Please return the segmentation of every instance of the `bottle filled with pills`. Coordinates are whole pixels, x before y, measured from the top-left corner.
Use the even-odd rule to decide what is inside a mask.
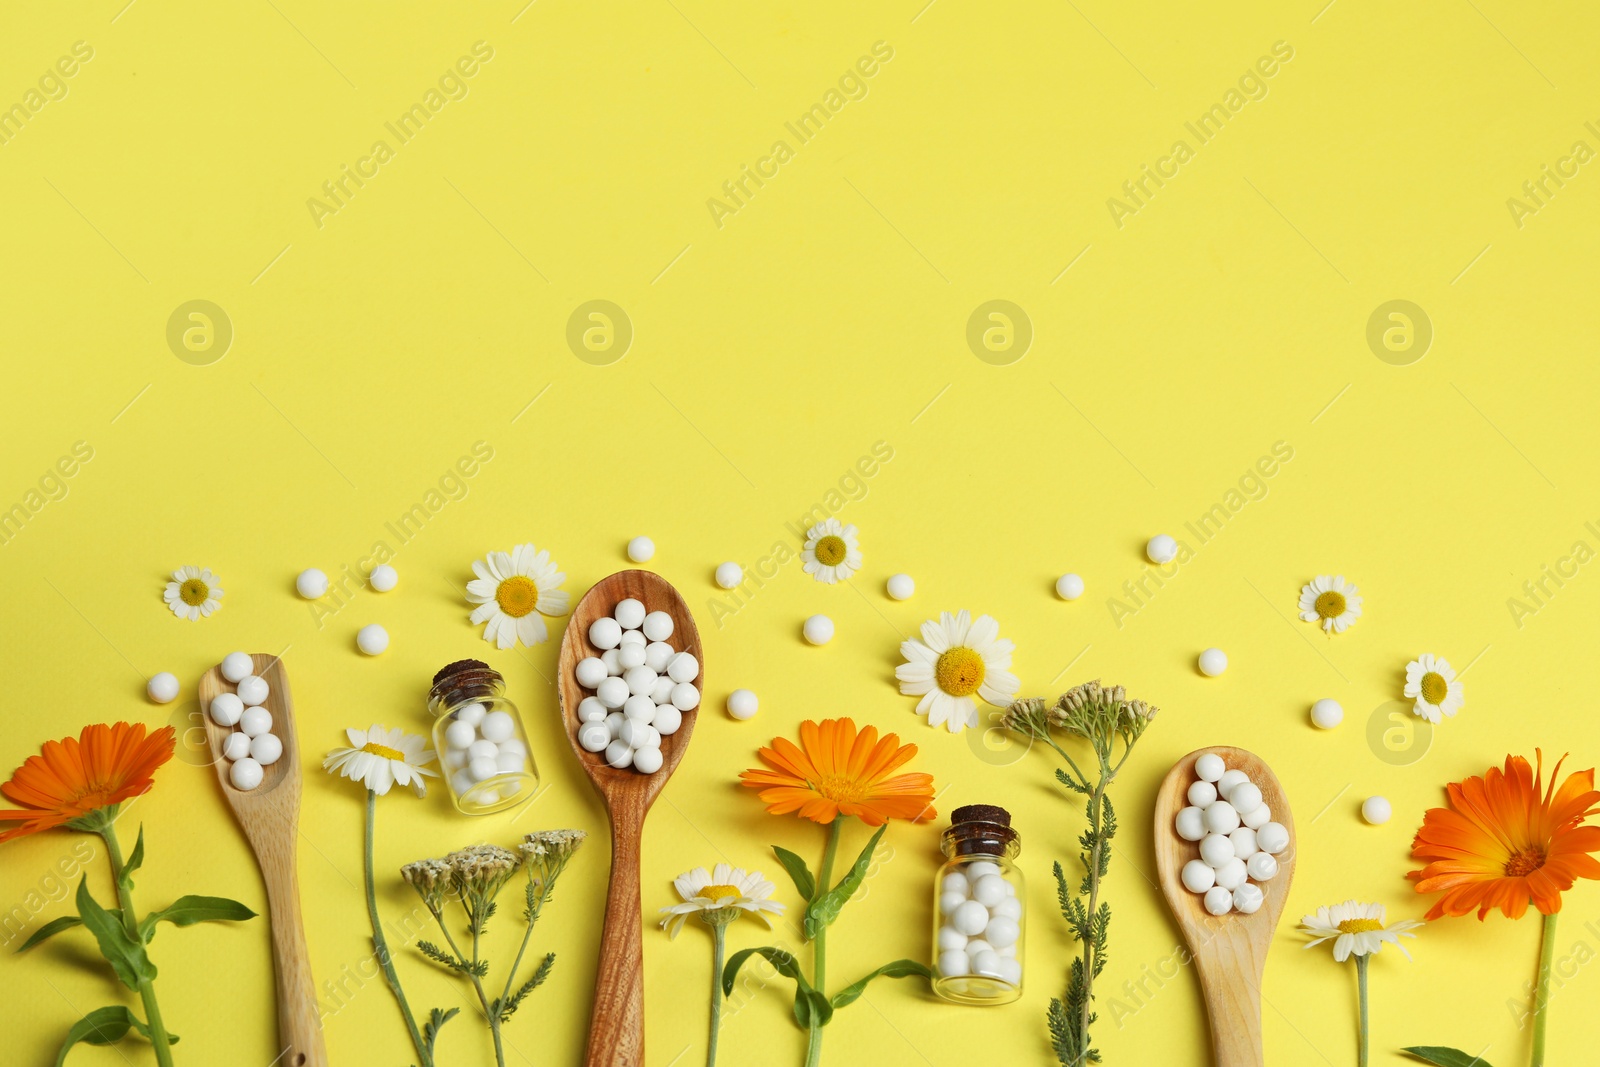
[[[947,859],[936,874],[934,917],[934,991],[945,1000],[968,1005],[999,1005],[1015,1001],[1022,995],[1025,896],[1023,876],[1013,863],[1020,850],[1020,835],[1010,826],[1011,816],[1005,809],[990,805],[971,805],[954,809],[951,826],[942,834],[941,848]]]
[[[517,706],[505,697],[503,676],[482,661],[462,659],[443,668],[434,677],[428,700],[429,711],[436,717],[432,735],[443,779],[456,807],[465,814],[486,814],[511,808],[532,798],[540,781]]]

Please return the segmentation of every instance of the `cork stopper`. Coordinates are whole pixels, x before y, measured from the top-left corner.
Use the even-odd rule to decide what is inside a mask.
[[[1020,847],[1020,835],[1011,826],[1011,815],[1006,809],[993,805],[976,804],[956,808],[951,812],[952,825],[942,834],[942,846],[947,855],[954,857],[976,855],[1010,856]]]
[[[464,659],[450,663],[435,674],[429,696],[430,707],[449,706],[464,701],[484,698],[492,695],[495,689],[503,685],[503,678],[498,672],[482,661],[471,659]]]
[[[1004,827],[1010,827],[1011,817],[1008,811],[998,806],[975,804],[956,808],[951,812],[952,825],[974,822],[994,823]]]

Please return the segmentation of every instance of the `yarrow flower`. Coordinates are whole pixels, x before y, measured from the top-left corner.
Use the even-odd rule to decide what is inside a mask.
[[[1411,931],[1425,926],[1422,921],[1402,920],[1386,924],[1386,908],[1381,904],[1348,900],[1341,904],[1320,907],[1317,912],[1302,919],[1301,930],[1314,938],[1304,946],[1310,948],[1331,940],[1335,961],[1344,962],[1352,955],[1365,956],[1379,952],[1385,943],[1391,943],[1410,960],[1409,954],[1400,942],[1401,937],[1416,937]]]
[[[220,609],[220,599],[224,594],[224,590],[217,586],[217,577],[209,569],[186,565],[171,573],[173,580],[167,583],[164,592],[164,600],[171,611],[179,618],[195,621],[208,616]]]
[[[1403,695],[1414,700],[1413,710],[1416,715],[1438,725],[1442,716],[1453,717],[1464,704],[1463,687],[1451,665],[1444,658],[1425,653],[1407,665],[1407,680]]]
[[[1330,576],[1322,575],[1302,587],[1298,604],[1302,621],[1317,623],[1327,633],[1341,633],[1354,624],[1362,615],[1362,600],[1355,585],[1347,582],[1342,575]]]
[[[473,561],[472,568],[477,577],[466,586],[467,600],[476,606],[469,617],[473,624],[485,624],[483,640],[494,642],[499,650],[510,649],[519,642],[530,647],[548,640],[548,630],[541,616],[563,616],[568,612],[569,595],[560,588],[566,577],[546,551],[529,543],[516,545],[511,553],[491,552],[484,561]]]
[[[771,922],[764,913],[782,914],[785,905],[769,899],[776,887],[759,873],[719,862],[710,872],[705,868],[696,868],[679,875],[673,882],[682,902],[659,910],[665,915],[660,924],[668,933],[670,938],[675,938],[690,915],[698,913],[709,925],[724,924],[743,911],[761,919],[771,928]]]
[[[519,868],[522,861],[519,853],[492,844],[478,844],[455,851],[444,857],[444,862],[449,865],[454,886],[464,896],[469,894],[491,900]]]
[[[837,518],[829,518],[808,529],[802,552],[803,570],[820,582],[832,584],[848,579],[862,567],[863,558],[859,548],[857,526],[841,524]]]
[[[524,865],[543,892],[547,893],[569,861],[586,839],[587,832],[576,829],[556,829],[526,834],[522,843],[519,847]]]
[[[996,706],[1005,706],[1015,695],[1021,683],[1010,670],[1014,642],[999,637],[999,624],[989,615],[980,615],[975,622],[967,610],[956,613],[942,612],[939,620],[925,622],[921,628],[922,640],[907,639],[900,650],[905,662],[896,668],[901,694],[921,696],[915,712],[926,716],[929,726],[945,725],[952,734],[979,725],[976,696]]]
[[[441,910],[453,889],[452,868],[445,860],[430,858],[403,865],[400,870],[403,879],[416,890],[430,910],[436,914]]]

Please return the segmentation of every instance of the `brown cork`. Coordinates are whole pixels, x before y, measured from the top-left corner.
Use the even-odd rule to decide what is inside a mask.
[[[464,659],[447,665],[435,674],[429,697],[430,705],[452,705],[465,700],[478,699],[491,695],[495,687],[503,683],[503,676],[483,662],[473,659]]]

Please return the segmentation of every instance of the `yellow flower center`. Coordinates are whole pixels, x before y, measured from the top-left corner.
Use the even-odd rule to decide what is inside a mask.
[[[1380,931],[1384,929],[1383,923],[1374,919],[1357,918],[1344,920],[1338,924],[1338,929],[1344,933],[1351,933]]]
[[[726,899],[736,898],[742,895],[738,888],[728,885],[710,885],[703,889],[699,895],[715,902],[720,902]]]
[[[376,755],[382,758],[390,760],[404,762],[405,754],[398,750],[373,742],[363,745],[361,751]]]
[[[1442,675],[1436,672],[1427,672],[1422,678],[1420,684],[1420,692],[1423,700],[1432,705],[1438,706],[1442,703],[1448,694],[1448,683]]]
[[[828,566],[835,566],[844,561],[847,554],[847,547],[845,542],[840,536],[830,535],[820,539],[815,546],[814,553],[818,562]]]
[[[532,579],[519,575],[508,578],[501,582],[496,591],[495,598],[501,609],[507,615],[517,618],[523,617],[534,611],[538,598],[538,588]]]
[[[861,801],[866,793],[865,786],[859,779],[845,775],[826,776],[814,785],[815,789],[828,799],[837,802],[856,803]]]
[[[191,578],[180,584],[179,597],[187,605],[193,607],[203,606],[209,596],[210,591],[208,585],[203,581],[197,578]]]
[[[1510,857],[1505,866],[1505,874],[1509,877],[1525,877],[1544,866],[1546,858],[1543,850],[1536,846],[1531,846],[1521,850]]]
[[[975,692],[983,683],[985,676],[985,667],[982,657],[972,649],[958,645],[949,649],[940,655],[935,667],[936,681],[941,691],[953,696],[967,696]]]
[[[1327,619],[1337,618],[1345,612],[1347,604],[1345,596],[1339,592],[1330,590],[1320,594],[1316,599],[1314,606],[1316,612],[1320,618]]]

